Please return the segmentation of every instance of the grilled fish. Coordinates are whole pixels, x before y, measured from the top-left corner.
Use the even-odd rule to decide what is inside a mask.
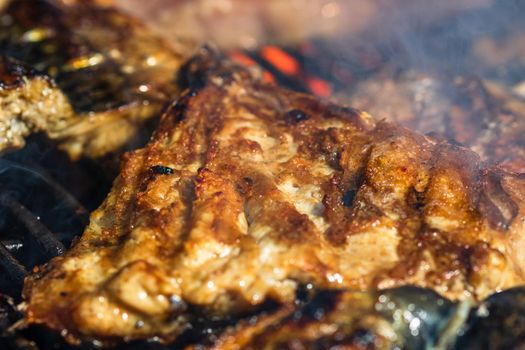
[[[21,61],[32,69],[48,76],[47,91],[62,96],[57,106],[48,103],[48,97],[34,93],[29,97],[14,94],[13,89],[2,88],[2,104],[23,104],[30,109],[39,109],[43,116],[37,116],[30,111],[16,109],[4,112],[2,123],[0,150],[21,147],[24,143],[24,137],[33,132],[45,132],[75,159],[82,155],[98,157],[125,145],[136,136],[147,120],[158,114],[164,103],[176,94],[178,89],[173,80],[183,57],[162,40],[151,34],[141,23],[110,6],[103,6],[91,1],[66,1],[23,0],[10,2],[0,13],[0,53]],[[35,80],[30,76],[23,80],[20,71],[19,88],[28,91],[34,89]],[[25,99],[20,101],[14,101],[17,97]],[[5,60],[0,63],[5,66]]]
[[[352,92],[342,92],[336,99],[368,111],[377,118],[396,122],[423,133],[433,133],[452,142],[457,142],[470,148],[480,155],[484,161],[501,166],[511,171],[525,172],[525,103],[498,84],[471,77],[451,77],[429,73],[424,73],[413,70],[398,71],[390,68],[360,83]]]
[[[121,172],[104,204],[91,215],[91,222],[77,244],[63,256],[55,258],[25,282],[26,322],[46,325],[75,341],[82,339],[112,340],[157,337],[169,342],[203,316],[221,319],[252,311],[268,299],[286,306],[294,303],[299,286],[310,285],[315,289],[377,290],[410,284],[429,288],[453,300],[480,299],[498,290],[523,283],[523,261],[520,247],[525,211],[525,178],[499,168],[484,168],[475,152],[385,122],[375,123],[367,113],[321,101],[314,97],[263,83],[249,71],[234,65],[207,48],[185,65],[179,80],[190,89],[167,109],[148,146],[125,155]]]

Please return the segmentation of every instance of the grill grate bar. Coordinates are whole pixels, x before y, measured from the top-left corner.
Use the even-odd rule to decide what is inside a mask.
[[[89,217],[88,212],[82,204],[67,190],[50,176],[47,173],[41,166],[31,161],[30,165],[33,169],[37,170],[38,175],[49,187],[66,206],[74,210],[76,215],[81,223],[81,224],[85,225],[88,223]]]
[[[21,240],[17,239],[3,239],[1,240],[7,250],[12,253],[22,248],[23,247],[23,243]]]
[[[3,243],[0,242],[0,266],[6,271],[13,281],[15,283],[20,286],[23,284],[24,279],[28,274],[28,273],[24,266],[21,265],[16,259],[8,250]]]
[[[6,194],[2,194],[0,197],[0,203],[10,211],[26,228],[28,234],[35,238],[38,244],[44,249],[44,253],[50,258],[64,253],[65,249],[64,245],[60,242],[48,228],[44,225],[23,205]]]

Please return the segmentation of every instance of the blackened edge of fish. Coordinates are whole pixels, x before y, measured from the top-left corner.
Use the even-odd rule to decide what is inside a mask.
[[[206,45],[201,48],[199,53],[191,58],[182,66],[177,78],[177,81],[183,89],[189,89],[195,92],[206,86],[211,79],[222,79],[227,81],[243,77],[251,76],[252,72],[246,67],[223,58],[226,57],[215,48],[209,45]]]
[[[8,57],[4,55],[0,54],[0,89],[15,88],[24,84],[25,79],[29,79],[37,76],[47,80],[52,81],[48,76],[37,71],[12,58]]]

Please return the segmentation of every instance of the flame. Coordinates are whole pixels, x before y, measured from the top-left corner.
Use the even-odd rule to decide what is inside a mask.
[[[266,46],[262,48],[260,53],[262,57],[284,74],[291,75],[296,75],[300,73],[300,66],[298,62],[290,55],[283,50],[278,47],[274,46]]]

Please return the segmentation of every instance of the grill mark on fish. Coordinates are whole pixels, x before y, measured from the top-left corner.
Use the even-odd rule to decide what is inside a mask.
[[[112,340],[158,338],[166,342],[176,339],[193,323],[197,314],[224,321],[251,312],[270,299],[285,310],[267,318],[268,325],[290,316],[300,287],[309,285],[313,292],[328,289],[353,290],[357,293],[340,293],[342,300],[364,312],[374,304],[366,292],[410,284],[431,289],[453,300],[481,299],[494,291],[523,283],[518,249],[510,244],[522,228],[518,225],[525,216],[524,180],[520,176],[502,171],[500,183],[518,207],[518,213],[504,235],[490,225],[489,215],[478,207],[479,198],[494,186],[482,186],[482,179],[500,168],[485,168],[476,153],[386,122],[375,123],[368,114],[319,101],[312,97],[262,83],[252,72],[236,66],[212,50],[204,49],[186,67],[200,83],[198,94],[188,90],[180,103],[169,106],[156,132],[144,148],[125,154],[120,175],[104,204],[91,215],[91,223],[78,243],[61,258],[54,259],[39,273],[27,279],[24,294],[27,304],[26,321],[66,332],[72,341],[95,339],[108,344]],[[300,318],[306,327],[318,327],[340,310],[336,306],[314,320]],[[297,108],[310,117],[297,123],[285,123],[286,112]],[[174,172],[168,175],[151,174],[151,167],[161,164]],[[346,207],[342,197],[349,190],[356,191],[352,206]],[[366,330],[363,318],[356,316],[352,324],[351,330]],[[366,331],[340,341],[357,342],[368,339]],[[489,193],[491,200],[505,212],[511,212]],[[179,300],[184,307],[174,310],[171,300]],[[372,340],[379,345],[386,339],[380,334]],[[263,335],[274,330],[257,329]]]

